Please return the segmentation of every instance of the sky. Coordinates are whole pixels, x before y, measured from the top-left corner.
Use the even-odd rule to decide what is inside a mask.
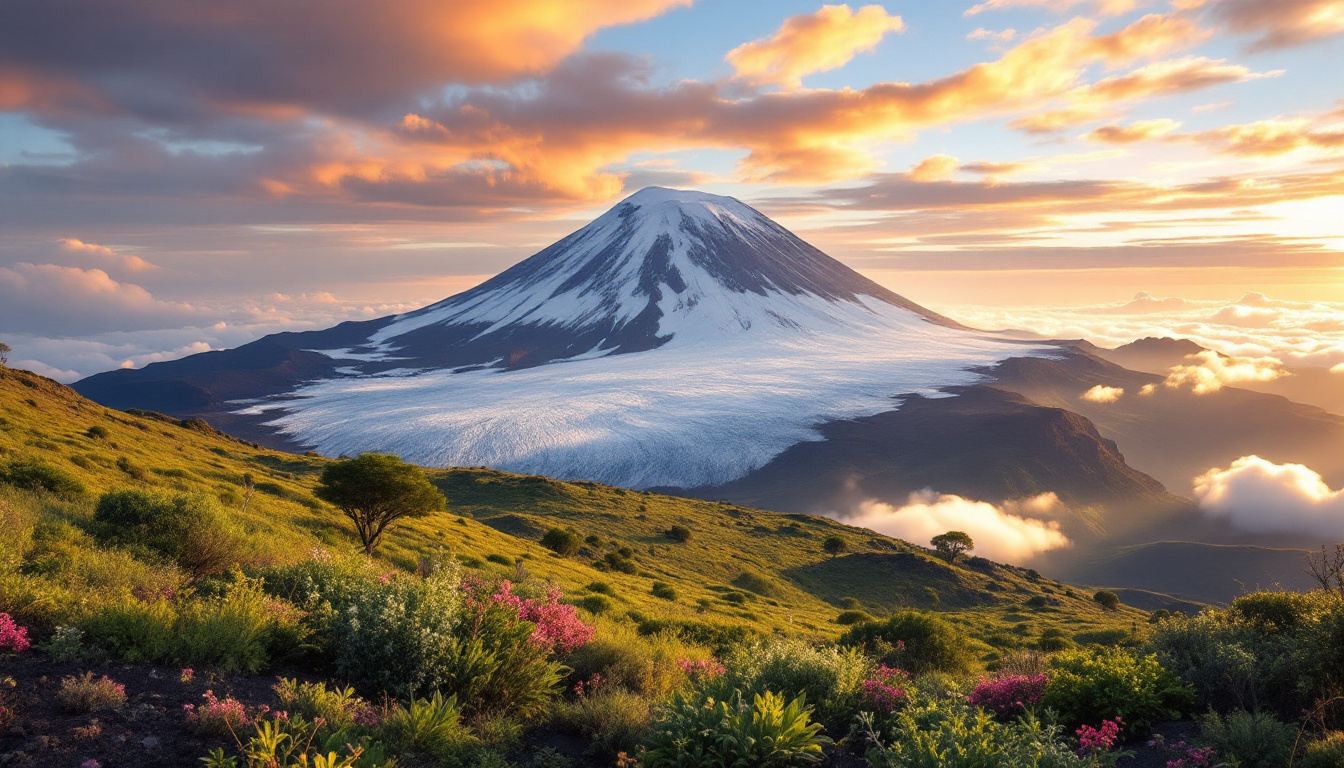
[[[0,337],[14,348],[11,363],[63,380],[246,342],[270,332],[321,327],[413,309],[469,287],[560,238],[644,185],[692,188],[742,198],[840,260],[913,300],[973,325],[1087,337],[1110,346],[1147,335],[1184,335],[1230,354],[1344,368],[1344,0],[1002,0],[833,5],[787,0],[286,0],[178,0],[6,0],[0,7]]]

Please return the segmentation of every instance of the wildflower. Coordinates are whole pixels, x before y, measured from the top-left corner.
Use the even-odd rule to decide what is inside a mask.
[[[80,764],[80,768],[102,768],[101,763],[95,759],[90,759],[85,761]]]
[[[8,613],[0,613],[0,650],[10,650],[17,653],[27,650],[31,644],[27,636],[27,628],[17,625]]]
[[[180,683],[190,683],[194,678],[194,670],[191,668],[183,668],[180,673]]]
[[[1079,752],[1081,756],[1102,754],[1107,751],[1118,741],[1121,730],[1122,721],[1119,716],[1112,720],[1103,720],[1099,727],[1095,728],[1085,724],[1079,727],[1076,732],[1080,745]]]

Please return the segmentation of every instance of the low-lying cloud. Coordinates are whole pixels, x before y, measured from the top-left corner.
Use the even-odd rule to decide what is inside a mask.
[[[1091,402],[1100,403],[1113,403],[1120,399],[1124,394],[1125,390],[1122,388],[1113,387],[1102,385],[1097,385],[1088,390],[1081,395],[1081,399]]]
[[[1198,395],[1216,392],[1226,385],[1242,382],[1271,381],[1285,375],[1281,362],[1273,358],[1237,358],[1222,356],[1210,349],[1190,356],[1191,364],[1172,367],[1164,382],[1166,386],[1175,389],[1188,388]]]
[[[1035,519],[1035,516],[1053,516],[1062,509],[1062,503],[1053,492],[1022,500],[1005,502],[999,505],[926,490],[910,495],[905,505],[899,507],[874,500],[864,501],[852,515],[837,515],[843,522],[926,546],[933,536],[952,530],[965,531],[976,542],[975,554],[1000,562],[1021,564],[1046,551],[1069,547],[1071,543],[1054,521]]]
[[[1227,520],[1236,527],[1252,533],[1288,532],[1315,535],[1331,541],[1344,540],[1344,490],[1332,490],[1318,473],[1301,464],[1277,464],[1253,455],[1238,459],[1225,469],[1213,469],[1195,479],[1194,491],[1202,509],[1211,517]]]

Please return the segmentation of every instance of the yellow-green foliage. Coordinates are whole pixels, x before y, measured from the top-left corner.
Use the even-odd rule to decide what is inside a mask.
[[[617,621],[632,614],[654,626],[675,627],[693,609],[698,627],[743,627],[755,632],[834,638],[843,628],[833,621],[844,597],[855,601],[844,606],[880,617],[901,606],[935,607],[974,638],[970,649],[991,660],[993,648],[1030,645],[1051,628],[1075,638],[1088,632],[1123,629],[1146,616],[1125,606],[1113,613],[1049,580],[1028,578],[1024,570],[982,562],[948,565],[921,548],[819,517],[779,514],[723,504],[478,469],[430,470],[431,479],[448,496],[449,512],[410,521],[388,533],[378,552],[379,570],[418,569],[424,559],[455,559],[484,577],[554,582],[577,600],[586,585],[600,581],[610,586],[609,603],[592,601],[590,607]],[[0,544],[0,609],[11,607],[41,634],[60,624],[74,625],[111,606],[142,596],[182,590],[186,574],[166,563],[145,563],[114,544],[93,538],[93,505],[102,493],[132,489],[171,495],[204,494],[218,500],[240,536],[239,562],[251,571],[303,562],[318,548],[341,554],[357,547],[345,517],[312,495],[327,459],[276,452],[231,438],[198,421],[185,422],[144,412],[124,413],[100,407],[59,384],[25,371],[0,370],[0,462],[32,458],[63,471],[87,489],[77,497],[36,496],[0,486],[0,521],[17,521],[16,534]],[[586,543],[571,557],[558,557],[538,543],[554,527],[574,530]],[[830,537],[843,538],[846,554],[832,556],[821,546]],[[685,542],[672,542],[666,533],[677,525],[694,532]],[[653,582],[668,584],[659,594],[677,596],[675,602],[654,595]],[[1021,602],[1033,596],[1046,598],[1027,610]],[[256,486],[249,498],[244,477],[250,475]],[[1009,634],[1005,628],[1020,624],[1025,631]]]

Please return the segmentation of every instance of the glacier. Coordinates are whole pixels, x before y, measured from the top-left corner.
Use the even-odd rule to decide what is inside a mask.
[[[282,400],[250,403],[235,413],[266,417],[268,426],[329,456],[381,450],[425,466],[479,466],[637,488],[714,486],[745,476],[795,443],[822,439],[817,427],[832,421],[865,417],[897,408],[902,394],[938,396],[943,388],[983,381],[978,370],[1007,358],[1059,353],[1049,344],[1025,344],[966,329],[887,291],[813,248],[755,210],[733,199],[700,193],[653,188],[636,194],[579,231],[475,289],[390,321],[370,335],[366,347],[329,352],[344,362],[397,361],[399,367],[315,381],[300,387]],[[415,367],[399,340],[414,337],[420,347],[435,328],[467,330],[472,337],[525,336],[529,330],[610,329],[610,333],[560,359],[518,368],[498,358],[491,365]]]

